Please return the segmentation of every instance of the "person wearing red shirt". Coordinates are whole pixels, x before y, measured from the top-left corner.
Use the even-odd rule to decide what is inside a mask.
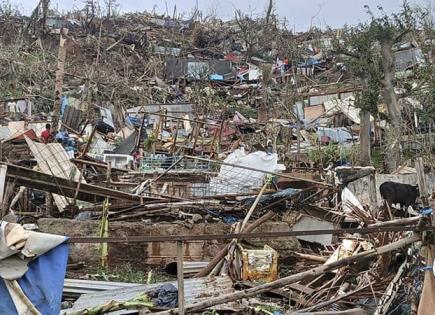
[[[46,128],[41,134],[41,140],[46,144],[52,142],[53,138],[51,127],[51,125],[50,124],[46,124]]]

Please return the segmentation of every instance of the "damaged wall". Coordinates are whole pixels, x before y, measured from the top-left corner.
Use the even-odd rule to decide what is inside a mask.
[[[230,225],[222,223],[214,223],[210,224],[202,223],[194,224],[191,228],[178,224],[172,224],[166,223],[156,224],[121,222],[114,222],[109,224],[109,237],[148,236],[187,235],[218,234],[230,233]],[[142,244],[138,243],[124,244],[109,244],[109,263],[129,263],[142,267],[146,264],[163,265],[176,259],[176,242],[162,242]],[[43,218],[37,221],[40,231],[73,237],[88,237],[97,236],[99,225],[99,221],[80,221],[76,220]],[[216,255],[224,243],[216,241],[199,241],[185,243],[185,259],[193,261],[207,261]],[[100,257],[98,244],[72,244],[70,248],[70,259],[72,263],[83,262],[90,266],[98,266]],[[285,255],[285,251],[299,247],[297,239],[271,240],[267,242],[261,242],[261,247],[266,244],[277,250],[280,255]],[[256,232],[277,232],[290,231],[288,224],[281,222],[267,222],[257,229]],[[256,241],[250,244],[256,245]]]
[[[387,181],[399,182],[404,184],[417,185],[417,176],[414,172],[414,174],[402,174],[398,175],[386,174],[376,174],[376,195],[378,204],[382,203],[382,199],[379,192],[379,188],[381,184]],[[370,204],[369,192],[367,188],[369,184],[369,178],[370,177],[366,176],[348,184],[348,188],[352,191],[362,204]],[[426,179],[429,191],[435,190],[435,173],[430,173],[426,175]]]

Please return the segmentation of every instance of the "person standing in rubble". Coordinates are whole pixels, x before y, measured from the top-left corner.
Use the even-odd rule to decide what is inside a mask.
[[[42,132],[40,137],[41,137],[42,142],[46,144],[49,143],[53,142],[54,138],[51,126],[52,125],[47,123],[46,125],[46,129]]]
[[[288,57],[285,57],[283,61],[283,63],[284,71],[286,72],[288,71],[290,67],[289,65],[289,61]]]
[[[143,155],[143,152],[140,151],[143,151],[138,149],[136,150],[135,150],[132,156],[133,156],[133,166],[134,170],[139,170],[140,166],[141,159]]]

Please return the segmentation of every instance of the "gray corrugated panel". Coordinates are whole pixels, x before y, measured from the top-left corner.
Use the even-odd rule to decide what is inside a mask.
[[[131,287],[127,287],[83,295],[74,303],[73,310],[80,310],[104,304],[108,301],[113,300],[121,302],[129,300],[154,289],[166,283],[170,283],[177,287],[177,281],[146,285],[138,285]],[[214,277],[212,278],[205,278],[185,279],[185,300],[186,304],[190,304],[196,302],[225,294],[234,292],[232,280],[228,277]]]
[[[83,280],[69,279],[65,279],[63,292],[65,296],[78,297],[83,294],[88,294],[103,291],[110,290],[127,287],[133,287],[139,284],[131,283],[114,282],[106,281]]]
[[[184,274],[187,274],[196,273],[200,271],[207,266],[209,262],[204,262],[198,261],[200,262],[184,262],[183,266]]]
[[[143,106],[138,106],[127,110],[127,113],[132,114],[136,114],[139,110],[143,110],[149,113],[158,113],[163,109],[167,110],[167,115],[173,116],[181,118],[187,114],[190,120],[192,117],[192,112],[193,108],[191,103],[173,103],[171,104],[148,104]],[[150,115],[148,119],[152,122],[158,119],[160,117],[157,115]]]
[[[135,147],[136,141],[136,137],[138,133],[139,132],[135,131],[130,135],[117,147],[113,150],[113,153],[118,154],[128,154],[128,155],[132,154],[133,151]]]

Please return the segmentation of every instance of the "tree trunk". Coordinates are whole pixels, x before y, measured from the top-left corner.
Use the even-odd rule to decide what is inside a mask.
[[[383,83],[384,87],[384,99],[386,103],[388,111],[390,123],[390,127],[387,132],[387,148],[386,152],[387,160],[386,160],[389,173],[395,171],[400,163],[400,151],[401,129],[400,127],[401,123],[401,112],[394,89],[394,77],[395,73],[394,68],[394,60],[392,50],[392,43],[388,41],[381,41],[382,64],[384,75],[384,79]]]
[[[41,26],[44,31],[46,28],[46,23],[48,12],[49,4],[49,0],[42,0],[41,5],[42,3],[42,13]]]
[[[267,123],[268,119],[268,115],[267,100],[268,99],[267,92],[267,87],[265,86],[263,86],[263,97],[261,101],[260,105],[258,108],[258,122],[261,123]]]
[[[269,0],[269,3],[266,16],[266,24],[269,24],[270,17],[273,9],[273,0]]]
[[[368,111],[362,110],[360,112],[360,165],[362,166],[366,166],[370,165],[371,156],[370,139],[370,114]]]

